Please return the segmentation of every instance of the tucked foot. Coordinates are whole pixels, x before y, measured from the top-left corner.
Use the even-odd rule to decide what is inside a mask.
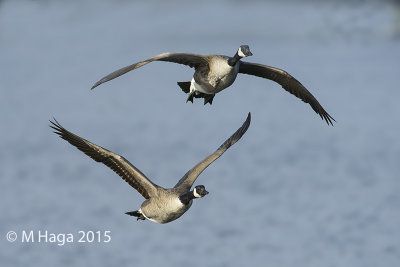
[[[196,93],[193,92],[191,93],[190,93],[186,101],[186,102],[190,102],[189,101],[193,103],[194,94]]]
[[[216,94],[206,94],[201,92],[195,91],[194,91],[190,93],[189,94],[186,102],[190,102],[189,101],[193,103],[193,99],[196,98],[204,98],[204,105],[208,103],[212,104],[213,99],[215,95]]]
[[[145,218],[143,214],[138,211],[132,211],[124,213],[131,216],[133,216],[137,217],[137,220],[145,220]]]
[[[210,95],[206,94],[204,94],[204,104],[205,106],[208,102],[211,106],[214,96],[216,95],[214,94]]]

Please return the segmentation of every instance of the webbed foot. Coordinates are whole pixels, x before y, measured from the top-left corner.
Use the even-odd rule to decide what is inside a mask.
[[[189,101],[193,103],[194,93],[195,92],[193,92],[189,94],[187,99],[186,102],[190,102]]]
[[[208,102],[211,106],[214,96],[216,95],[214,94],[210,95],[204,94],[204,104],[205,106]]]

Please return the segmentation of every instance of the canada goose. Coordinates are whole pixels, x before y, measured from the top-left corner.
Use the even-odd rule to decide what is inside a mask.
[[[251,114],[249,113],[246,120],[240,128],[229,138],[213,153],[200,162],[185,174],[173,188],[166,189],[155,184],[150,180],[139,170],[123,157],[88,141],[68,131],[54,119],[55,122],[51,121],[50,127],[55,130],[54,132],[74,146],[96,161],[101,162],[110,168],[115,172],[135,189],[146,199],[142,204],[139,210],[128,212],[126,214],[137,217],[137,221],[146,219],[160,223],[168,223],[178,218],[186,212],[192,204],[192,200],[196,198],[201,198],[208,194],[208,193],[203,185],[196,186],[190,191],[193,184],[197,178],[209,165],[223,154],[228,148],[239,140],[247,130],[250,124]]]
[[[241,45],[233,57],[221,55],[202,55],[187,53],[163,53],[140,62],[138,62],[115,71],[96,82],[91,89],[93,89],[101,84],[111,80],[154,61],[167,61],[186,65],[195,68],[194,76],[190,82],[178,82],[178,84],[185,93],[189,93],[187,100],[193,102],[193,97],[198,98],[204,98],[204,104],[208,103],[212,104],[215,94],[230,86],[235,80],[238,73],[253,75],[275,81],[282,86],[285,90],[311,105],[312,109],[324,119],[328,124],[333,125],[332,120],[335,121],[324,109],[310,92],[297,80],[285,71],[280,69],[255,63],[244,62],[240,59],[252,55],[248,45]]]

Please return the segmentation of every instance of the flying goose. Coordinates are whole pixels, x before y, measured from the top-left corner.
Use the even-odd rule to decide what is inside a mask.
[[[189,93],[187,100],[193,102],[193,98],[204,98],[204,104],[208,103],[211,105],[215,94],[230,86],[235,80],[238,73],[253,75],[275,81],[282,86],[285,90],[299,98],[303,101],[310,104],[313,110],[318,114],[329,124],[333,125],[332,121],[335,121],[324,109],[310,92],[297,80],[285,71],[280,69],[265,65],[241,61],[241,59],[252,55],[248,45],[241,45],[233,57],[221,55],[202,55],[187,53],[166,53],[160,54],[146,60],[138,62],[115,71],[96,82],[91,89],[93,89],[101,84],[111,80],[154,61],[164,61],[182,64],[195,68],[194,76],[190,82],[178,82],[178,84],[185,93]]]
[[[201,198],[208,194],[204,185],[197,185],[191,192],[191,187],[199,175],[213,162],[222,155],[225,151],[242,137],[249,127],[251,118],[251,114],[249,113],[246,120],[240,128],[229,138],[213,153],[200,162],[184,175],[173,188],[166,189],[155,184],[149,179],[138,169],[123,157],[95,144],[88,141],[68,131],[55,120],[51,122],[50,127],[55,130],[55,133],[96,161],[101,162],[110,168],[135,189],[146,199],[142,204],[139,210],[128,212],[126,214],[137,217],[137,220],[143,220],[147,219],[159,223],[168,223],[178,218],[186,212],[192,204],[192,200],[196,198]]]

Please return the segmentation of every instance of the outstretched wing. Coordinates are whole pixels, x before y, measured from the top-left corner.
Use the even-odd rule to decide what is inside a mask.
[[[250,124],[251,118],[251,114],[249,113],[246,120],[240,128],[229,138],[212,154],[207,157],[202,161],[195,166],[184,175],[175,186],[175,188],[182,188],[186,190],[190,190],[190,189],[197,178],[203,171],[205,169],[213,162],[221,156],[225,151],[239,140],[244,134],[247,130]]]
[[[275,81],[282,86],[285,90],[299,98],[306,103],[309,103],[312,108],[316,113],[320,115],[322,119],[326,121],[329,126],[329,124],[333,125],[332,121],[335,121],[324,109],[310,92],[297,80],[292,76],[283,70],[276,68],[260,64],[245,62],[240,61],[239,73],[253,75]]]
[[[103,83],[107,82],[124,74],[128,72],[143,66],[151,62],[156,61],[165,61],[170,62],[187,65],[187,66],[196,68],[202,64],[202,63],[206,63],[204,59],[204,56],[195,54],[185,53],[163,53],[146,60],[139,62],[133,64],[122,68],[111,73],[101,79],[93,85],[91,89],[93,89]]]
[[[55,130],[54,133],[58,134],[62,138],[74,146],[94,160],[102,163],[109,167],[130,185],[135,189],[146,199],[148,199],[156,194],[156,189],[158,186],[153,183],[141,172],[128,161],[125,158],[106,149],[90,142],[68,131],[54,119],[55,122],[51,121],[50,127]]]

